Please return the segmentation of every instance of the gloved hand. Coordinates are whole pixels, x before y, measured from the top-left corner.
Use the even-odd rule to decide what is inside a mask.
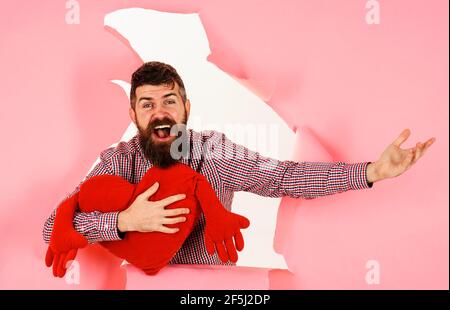
[[[250,223],[246,217],[233,213],[224,208],[220,201],[217,197],[213,189],[204,176],[199,174],[197,178],[196,196],[199,201],[204,214],[206,222],[205,233],[205,243],[207,251],[212,256],[216,250],[222,262],[230,261],[235,263],[239,259],[236,250],[241,251],[244,247],[244,242],[242,234],[240,230],[248,227]]]
[[[56,277],[63,277],[66,272],[67,263],[75,258],[79,248],[85,247],[88,243],[87,239],[73,228],[73,218],[78,206],[78,193],[68,198],[59,205],[57,209],[49,246],[46,254],[45,261],[47,267],[51,267],[53,264],[53,275]]]

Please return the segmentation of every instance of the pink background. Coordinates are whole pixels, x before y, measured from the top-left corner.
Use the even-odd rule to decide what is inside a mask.
[[[412,133],[404,148],[434,136],[437,140],[424,157],[409,171],[397,178],[376,183],[372,189],[352,192],[311,200],[283,199],[279,213],[275,248],[284,254],[291,271],[260,270],[268,276],[245,277],[246,271],[230,273],[227,278],[230,284],[238,278],[247,279],[248,287],[260,288],[267,277],[270,289],[448,289],[449,236],[448,143],[448,0],[420,1],[381,1],[381,25],[368,25],[365,21],[365,0],[327,1],[230,0],[224,1],[94,1],[80,0],[80,25],[65,24],[65,1],[2,1],[0,8],[0,55],[2,112],[0,116],[2,148],[0,166],[3,176],[0,186],[0,288],[46,289],[125,288],[125,270],[114,267],[119,263],[96,245],[80,254],[81,272],[80,285],[70,286],[61,279],[55,279],[44,265],[45,246],[41,236],[43,223],[57,202],[75,187],[84,176],[101,150],[118,140],[129,124],[127,99],[120,88],[108,82],[112,79],[128,80],[141,61],[129,48],[103,27],[103,18],[106,13],[125,7],[140,7],[170,12],[190,13],[198,12],[207,33],[212,53],[208,59],[233,76],[246,79],[271,81],[273,94],[268,104],[278,112],[292,128],[299,128],[296,160],[361,162],[376,160],[387,145],[393,141],[404,128],[410,128]],[[371,259],[380,263],[380,285],[370,285],[365,282],[366,264]],[[218,282],[213,277],[209,280],[201,274],[210,289]],[[202,272],[194,268],[180,277]]]

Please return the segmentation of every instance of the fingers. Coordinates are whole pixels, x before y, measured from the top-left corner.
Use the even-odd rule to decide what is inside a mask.
[[[67,268],[71,267],[66,265],[75,259],[77,253],[77,249],[73,249],[68,252],[62,253],[57,253],[55,254],[49,247],[47,251],[45,260],[46,262],[47,267],[51,267],[53,263],[53,275],[56,277],[60,277],[60,278],[64,277]]]
[[[53,266],[53,275],[56,277],[58,277],[58,268],[60,257],[59,253],[54,255]]]
[[[165,226],[161,225],[159,229],[157,231],[164,233],[172,234],[178,232],[179,230],[179,228],[169,228]]]
[[[159,184],[160,183],[156,182],[144,192],[139,196],[141,196],[146,200],[152,196],[158,189],[159,188]]]
[[[433,137],[433,138],[430,139],[426,142],[425,142],[422,152],[422,157],[423,155],[426,151],[436,140],[437,139]]]
[[[64,276],[66,271],[65,266],[66,261],[67,253],[63,253],[59,255],[61,256],[60,257],[57,268],[57,276],[61,278]]]
[[[207,233],[204,238],[205,238],[205,244],[207,251],[210,255],[213,255],[214,253],[215,248],[214,243]]]
[[[169,209],[165,210],[162,212],[163,216],[167,217],[171,216],[175,216],[185,214],[187,214],[191,211],[187,208],[178,208],[174,209]]]
[[[67,268],[66,269],[70,268],[71,264],[71,263],[68,265],[69,262],[74,261],[75,258],[77,254],[77,249],[73,249],[69,251],[65,260],[65,264],[63,265]]]
[[[413,153],[414,153],[412,163],[410,164],[414,164],[420,157],[422,152],[422,148],[423,146],[419,141],[416,145],[416,147]]]
[[[60,262],[58,268],[58,275],[59,277],[63,277],[65,275],[66,271],[66,270],[72,265],[68,263],[72,262],[75,258],[77,253],[77,249],[71,249],[67,254],[63,254],[61,257]]]
[[[419,158],[423,156],[428,148],[434,143],[436,139],[434,138],[432,138],[430,139],[424,143],[419,142],[417,143],[415,149],[414,147],[415,152],[414,157],[412,163],[413,164],[417,162]]]
[[[238,259],[238,255],[234,244],[232,239],[230,238],[229,238],[225,240],[225,244],[228,255],[230,261],[235,263]]]
[[[45,262],[47,267],[51,267],[53,262],[54,256],[53,252],[50,247],[51,246],[49,246],[46,253]]]
[[[436,140],[436,138],[432,137],[434,138],[430,138],[425,144],[425,148],[427,148],[433,144]]]
[[[182,222],[185,222],[186,220],[186,218],[184,217],[177,217],[173,218],[163,218],[162,223],[162,224],[166,225],[164,224],[174,224]]]
[[[158,204],[163,207],[164,207],[173,203],[177,201],[179,201],[185,198],[187,196],[184,194],[178,194],[176,195],[170,196],[161,200],[158,201]]]
[[[398,147],[404,142],[405,142],[410,135],[410,133],[411,133],[409,129],[406,129],[402,131],[402,132],[399,136],[392,144]]]
[[[235,245],[232,238],[225,239],[225,247],[223,241],[214,242],[208,234],[205,235],[205,243],[206,249],[209,255],[213,255],[216,250],[219,257],[221,261],[225,263],[229,261],[236,263],[238,259],[238,255],[236,249],[242,250],[243,246],[243,240],[242,235],[239,231],[234,238],[235,241],[238,240]]]
[[[250,223],[248,219],[246,217],[239,215],[238,214],[240,228],[245,228],[249,227]]]
[[[234,239],[236,245],[236,249],[241,252],[244,247],[244,241],[242,233],[241,233],[239,229],[235,234]]]
[[[411,165],[415,155],[415,149],[413,148],[414,149],[409,149],[407,154],[406,157],[401,164],[401,165],[404,170],[408,169]]]
[[[215,245],[218,255],[221,261],[225,263],[228,261],[228,255],[223,244],[223,242],[216,242]]]

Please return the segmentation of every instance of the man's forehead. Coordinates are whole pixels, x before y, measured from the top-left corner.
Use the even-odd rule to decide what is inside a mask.
[[[169,85],[143,85],[136,88],[136,94],[138,98],[144,96],[149,96],[154,98],[158,98],[163,96],[169,93],[173,93],[174,91],[177,95],[178,93],[178,86],[175,82],[173,88]]]

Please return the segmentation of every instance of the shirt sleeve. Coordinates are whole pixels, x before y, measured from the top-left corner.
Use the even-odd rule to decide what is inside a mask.
[[[245,191],[268,197],[280,197],[287,196],[295,198],[313,199],[322,196],[331,195],[351,190],[371,188],[374,184],[367,181],[367,165],[371,162],[365,162],[349,164],[342,162],[327,163],[319,162],[307,162],[281,161],[263,156],[229,140],[225,135],[221,134],[221,138],[215,140],[211,149],[213,153],[212,157],[221,179],[225,186],[232,191]]]
[[[118,212],[109,212],[105,213],[99,212],[75,212],[73,223],[75,230],[85,236],[90,244],[91,243],[106,241],[120,240],[125,236],[119,232],[117,226]],[[70,195],[63,199],[64,200],[78,192],[83,182],[96,175],[113,174],[106,161],[102,160],[102,155],[101,160],[86,177],[75,189]],[[53,227],[56,211],[56,207],[52,212],[45,222],[43,229],[43,238],[46,243],[50,242],[51,235]]]

